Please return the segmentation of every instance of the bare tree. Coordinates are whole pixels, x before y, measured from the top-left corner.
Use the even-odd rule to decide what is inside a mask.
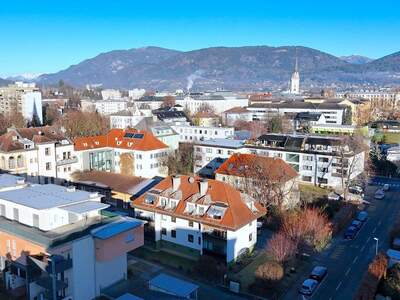
[[[161,106],[164,107],[171,107],[175,106],[175,97],[173,96],[164,96],[163,98],[163,102]]]
[[[268,243],[266,251],[275,261],[282,264],[293,258],[297,250],[297,246],[295,242],[288,237],[284,233],[281,232],[274,234]]]

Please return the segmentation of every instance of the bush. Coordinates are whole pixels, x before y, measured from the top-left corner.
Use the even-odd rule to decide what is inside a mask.
[[[280,232],[273,235],[269,241],[267,247],[267,252],[276,262],[281,263],[286,262],[295,256],[297,249],[297,245],[290,237],[286,235],[282,232]]]
[[[334,223],[333,229],[333,233],[335,234],[339,232],[343,229],[348,226],[349,222],[352,220],[355,215],[357,211],[357,207],[353,204],[345,203],[339,211],[335,216],[333,220],[333,225]]]
[[[206,278],[208,280],[216,282],[221,282],[223,278],[223,275],[227,272],[227,268],[225,263],[218,260],[212,257],[206,255],[202,255],[194,266],[193,271],[200,277]]]
[[[387,273],[387,277],[382,283],[379,290],[382,295],[391,297],[391,299],[396,300],[400,299],[400,264],[396,264],[391,268],[389,269]]]
[[[354,299],[355,300],[374,300],[380,280],[385,277],[388,261],[387,256],[383,253],[379,253],[369,265],[367,271],[364,275],[360,286]]]
[[[278,263],[274,261],[267,261],[267,262],[263,264],[258,267],[255,273],[257,279],[263,280],[269,282],[274,282],[278,281],[282,279],[284,275],[284,270],[281,264]]]

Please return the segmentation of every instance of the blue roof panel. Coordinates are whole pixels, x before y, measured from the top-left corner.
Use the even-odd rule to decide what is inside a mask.
[[[99,228],[92,232],[92,235],[97,238],[103,240],[108,239],[116,235],[121,233],[138,227],[145,223],[144,221],[128,217],[127,217],[122,220],[117,222],[111,223]]]
[[[163,272],[149,281],[149,284],[167,292],[175,295],[179,297],[186,297],[199,288],[199,286],[187,281],[182,280],[178,278],[168,275]]]

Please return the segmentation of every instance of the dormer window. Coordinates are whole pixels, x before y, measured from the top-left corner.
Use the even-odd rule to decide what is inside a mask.
[[[86,147],[89,145],[85,142],[84,144],[83,142],[83,146]]]
[[[99,145],[99,142],[97,141],[95,141],[95,145]]]
[[[191,203],[187,203],[186,209],[186,213],[187,212],[191,214],[193,213],[195,209],[195,205]]]
[[[122,142],[121,141],[117,141],[117,145],[121,145]]]

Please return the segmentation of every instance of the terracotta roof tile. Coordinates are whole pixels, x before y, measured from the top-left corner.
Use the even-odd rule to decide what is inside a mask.
[[[216,173],[220,174],[243,177],[246,171],[251,175],[252,168],[260,166],[264,172],[270,175],[271,180],[287,181],[295,178],[299,175],[292,167],[280,158],[275,157],[271,157],[261,156],[253,154],[245,154],[235,153],[228,159],[217,169]]]
[[[93,149],[107,147],[115,148],[128,149],[142,151],[148,151],[166,148],[169,147],[161,141],[156,138],[152,133],[146,131],[131,129],[121,130],[123,129],[111,129],[106,135],[96,136],[82,137],[76,138],[74,142],[76,151],[79,151]]]
[[[200,178],[193,178],[181,175],[180,178],[181,182],[179,188],[182,197],[177,206],[173,211],[157,207],[157,202],[153,205],[145,203],[145,198],[149,191],[132,202],[132,206],[136,208],[174,216],[185,219],[196,221],[211,226],[232,230],[236,230],[266,214],[266,209],[254,200],[243,194],[230,185],[226,183],[215,180],[207,180],[208,188],[206,193],[207,197],[211,200],[211,204],[224,205],[226,209],[222,219],[215,219],[210,217],[206,214],[202,215],[193,215],[185,212],[187,202],[194,202],[193,199],[200,198],[195,202],[199,204],[204,203],[205,196],[200,196]],[[153,190],[158,190],[165,193],[172,191],[172,178],[170,175],[154,187]],[[256,211],[252,211],[246,203],[246,196],[256,209]]]

